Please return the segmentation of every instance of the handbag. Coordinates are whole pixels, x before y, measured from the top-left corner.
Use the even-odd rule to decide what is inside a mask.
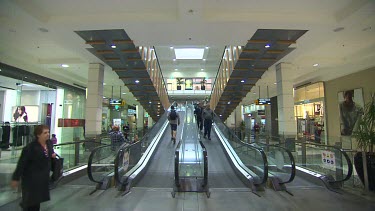
[[[56,158],[51,158],[52,160],[51,165],[52,163],[51,167],[52,173],[53,171],[51,178],[52,181],[55,182],[61,179],[63,175],[63,164],[64,158],[61,157],[56,154]]]

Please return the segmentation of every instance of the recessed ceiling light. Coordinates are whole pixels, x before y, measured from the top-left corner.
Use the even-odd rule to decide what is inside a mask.
[[[203,48],[180,48],[178,49],[174,49],[175,53],[175,58],[178,59],[201,59],[203,58],[204,50]]]
[[[207,46],[204,48],[209,49],[209,47]]]
[[[268,44],[264,46],[266,47],[264,48],[270,48],[270,45]]]
[[[170,46],[171,51],[173,49],[175,48],[172,46]]]
[[[203,59],[203,61],[206,61],[206,59]]]
[[[115,49],[116,47],[116,45],[111,45],[111,48]]]
[[[0,71],[2,71],[1,68]]]
[[[320,64],[316,63],[312,65],[314,66],[315,67],[316,67]]]
[[[122,93],[124,95],[127,93],[124,93],[126,92]]]
[[[173,59],[173,61],[176,61],[176,59]]]
[[[176,71],[178,71],[178,69],[173,69]]]
[[[274,84],[276,85],[278,83],[275,82]]]
[[[67,64],[61,64],[61,68],[62,67],[66,68],[70,66]]]
[[[103,83],[103,85],[106,85],[106,83]]]
[[[246,81],[242,80],[241,79],[241,83],[244,83]]]
[[[202,71],[204,71],[203,67],[201,70]]]
[[[103,96],[104,99],[107,97]]]
[[[150,104],[153,102],[149,101],[149,105]]]
[[[222,116],[221,113],[220,116]]]
[[[135,80],[135,83],[139,83],[139,80]]]
[[[238,49],[241,49],[242,47],[243,46],[238,46]]]

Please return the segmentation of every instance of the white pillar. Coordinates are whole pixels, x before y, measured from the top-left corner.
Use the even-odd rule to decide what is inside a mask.
[[[94,63],[89,65],[88,78],[87,98],[86,109],[86,116],[85,131],[86,137],[95,137],[101,134],[102,112],[103,91],[104,71],[104,67],[102,64]]]
[[[137,129],[140,130],[144,128],[144,110],[142,106],[141,105],[137,105],[136,108],[136,114],[137,120],[136,118],[137,125]]]
[[[293,83],[292,81],[295,68],[292,64],[286,63],[280,63],[276,65],[276,71],[277,91],[278,113],[279,135],[294,136],[298,133],[297,132],[296,121],[294,115],[294,108],[293,87]]]
[[[244,119],[243,116],[243,112],[242,105],[239,104],[235,109],[235,114],[236,128],[239,128],[241,123]]]

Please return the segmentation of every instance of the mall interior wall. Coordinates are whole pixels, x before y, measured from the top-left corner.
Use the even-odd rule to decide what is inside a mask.
[[[328,137],[340,137],[340,121],[339,108],[338,93],[346,90],[350,90],[362,88],[362,91],[365,105],[370,99],[371,93],[375,93],[375,67],[374,67],[352,74],[332,80],[325,82],[325,96],[326,104],[327,126]]]

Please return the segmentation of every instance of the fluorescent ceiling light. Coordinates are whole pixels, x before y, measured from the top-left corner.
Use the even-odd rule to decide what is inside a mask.
[[[174,49],[175,53],[176,59],[203,59],[204,49],[205,48],[181,48],[179,49]]]
[[[70,66],[66,64],[62,64],[61,66],[66,68]]]
[[[316,67],[320,64],[316,63],[312,65],[314,66],[315,67]]]

